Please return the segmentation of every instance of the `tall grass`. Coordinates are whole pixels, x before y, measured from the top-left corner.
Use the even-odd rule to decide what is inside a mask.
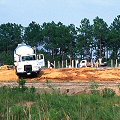
[[[104,92],[104,96],[99,94],[87,94],[75,95],[71,96],[66,94],[61,94],[57,92],[54,90],[52,94],[45,92],[41,94],[39,93],[31,92],[31,89],[27,89],[23,92],[19,87],[11,88],[7,87],[4,87],[0,88],[0,120],[120,120],[120,97],[115,95],[109,97],[109,91],[111,96],[111,90],[106,90],[105,88]],[[32,88],[33,90],[36,88]]]

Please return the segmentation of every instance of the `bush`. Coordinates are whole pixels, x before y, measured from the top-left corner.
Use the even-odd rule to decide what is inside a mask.
[[[100,95],[100,91],[98,90],[98,86],[99,87],[97,82],[93,81],[93,83],[92,81],[90,87],[91,91],[92,94]]]
[[[36,91],[35,87],[33,85],[30,89],[31,94],[32,93],[35,93]]]
[[[109,88],[106,88],[102,90],[102,94],[103,98],[107,98],[114,97],[116,94],[114,90]]]
[[[23,92],[28,89],[25,85],[26,81],[26,80],[22,78],[18,80],[18,83],[21,91]]]

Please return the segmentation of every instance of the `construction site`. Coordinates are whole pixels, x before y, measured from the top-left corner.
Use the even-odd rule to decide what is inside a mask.
[[[99,86],[99,90],[101,90],[105,88],[109,88],[113,89],[116,93],[118,95],[120,95],[119,89],[120,81],[120,69],[119,67],[115,68],[108,68],[104,67],[98,68],[93,68],[85,67],[83,68],[60,68],[56,69],[54,68],[50,68],[42,69],[40,72],[39,76],[36,77],[28,76],[25,78],[26,82],[26,86],[30,87],[33,86],[41,91],[45,90],[46,91],[51,92],[53,89],[49,86],[54,86],[54,89],[62,91],[60,92],[63,93],[68,93],[72,95],[75,94],[79,94],[84,91],[87,90],[88,93],[90,91],[89,87],[90,88],[91,83],[96,82]],[[0,72],[0,86],[9,86],[13,87],[14,86],[18,86],[18,82],[19,78],[16,74],[16,71],[13,69],[8,69],[7,65],[5,65],[1,67]]]
[[[118,81],[119,83],[120,79],[120,69],[119,67],[115,68],[105,68],[107,67],[93,68],[86,67],[82,68],[61,68],[57,69],[51,68],[41,69],[40,73],[38,77],[31,77],[27,76],[27,81],[32,82],[36,81],[41,82],[51,81],[54,82],[64,82],[68,81],[71,82],[90,81],[88,82],[93,81]],[[0,80],[1,82],[16,81],[19,79],[14,69],[9,69],[8,70],[7,65],[3,65],[5,66],[1,66],[0,73]]]

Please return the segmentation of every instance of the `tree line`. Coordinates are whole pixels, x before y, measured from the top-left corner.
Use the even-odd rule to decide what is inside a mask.
[[[113,21],[110,26],[101,18],[97,17],[93,20],[93,24],[90,24],[90,20],[86,18],[82,19],[78,28],[74,24],[66,25],[60,22],[56,23],[54,21],[46,23],[45,21],[42,25],[41,25],[33,21],[26,27],[24,27],[20,24],[11,23],[1,24],[0,27],[0,61],[4,62],[6,64],[13,64],[13,56],[14,50],[17,46],[19,44],[23,42],[33,47],[37,47],[37,53],[43,53],[45,56],[45,61],[50,60],[50,61],[54,60],[58,60],[60,61],[68,59],[89,59],[96,58],[94,59],[103,58],[108,61],[111,59],[115,60],[116,59],[120,60],[120,15],[118,15]]]

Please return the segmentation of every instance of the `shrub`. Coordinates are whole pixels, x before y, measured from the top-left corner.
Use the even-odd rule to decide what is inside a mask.
[[[106,88],[102,90],[102,95],[105,99],[106,98],[114,97],[116,94],[114,90],[110,88]]]
[[[22,78],[18,80],[18,83],[21,91],[23,92],[28,89],[25,85],[26,81],[26,80]]]
[[[35,93],[36,91],[35,87],[33,85],[30,89],[31,94],[32,93]]]
[[[100,92],[101,91],[97,90],[98,88],[98,83],[97,83],[93,81],[90,86],[91,92],[93,94],[98,94],[99,96]]]

